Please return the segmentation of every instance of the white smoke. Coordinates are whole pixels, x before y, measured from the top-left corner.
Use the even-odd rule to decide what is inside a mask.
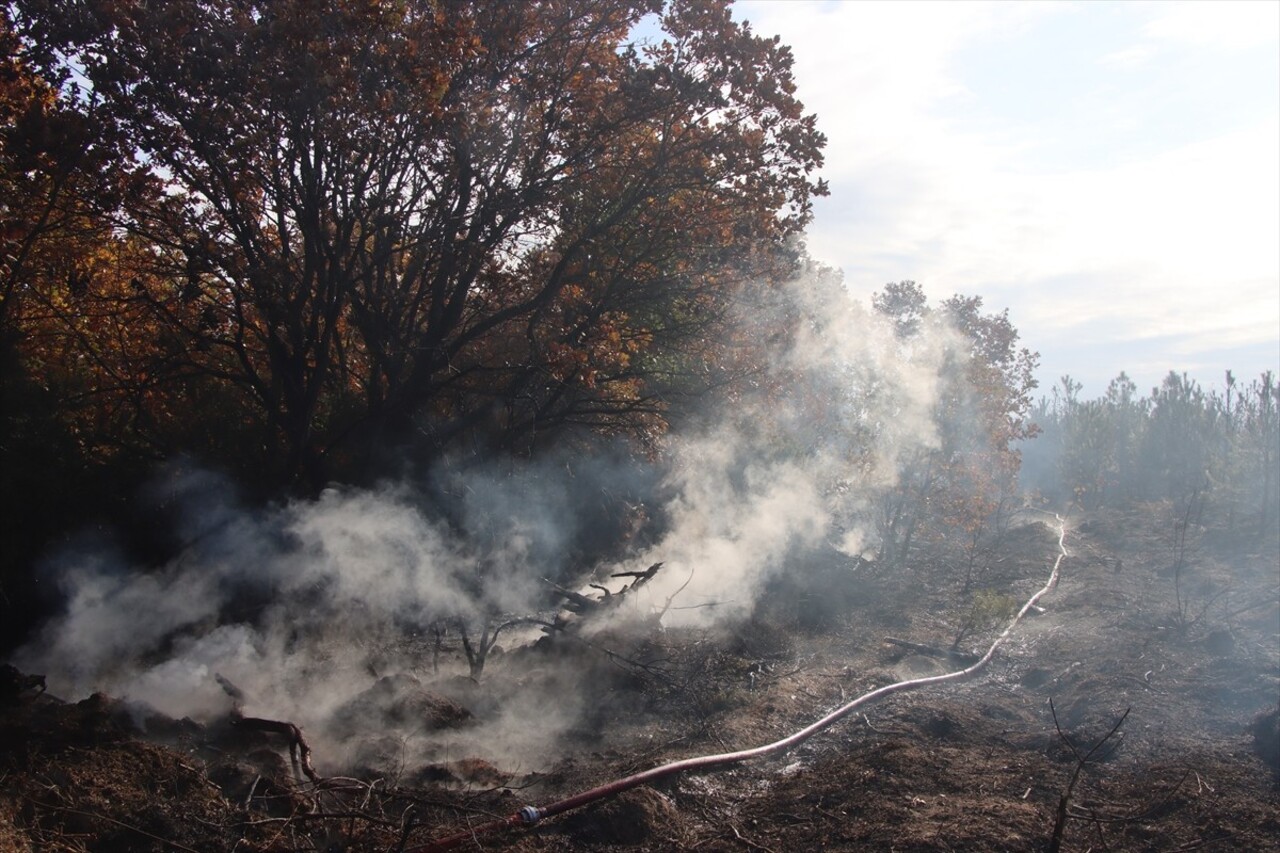
[[[672,608],[664,620],[671,626],[741,617],[751,610],[766,582],[781,573],[804,571],[805,551],[825,545],[853,557],[874,553],[874,512],[877,498],[897,483],[904,463],[939,444],[935,416],[943,386],[943,366],[967,352],[959,334],[944,326],[904,343],[896,337],[892,321],[861,306],[835,279],[819,274],[798,282],[786,293],[795,321],[789,349],[775,360],[767,395],[737,401],[709,431],[695,437],[678,437],[673,446],[672,498],[665,510],[671,522],[664,538],[626,564],[631,571],[662,559],[667,565],[646,588],[642,602],[660,608],[678,589],[684,608]]]
[[[20,668],[47,674],[51,692],[74,698],[97,690],[147,703],[172,716],[210,717],[228,711],[231,701],[212,677],[219,672],[251,696],[252,713],[322,727],[329,714],[387,672],[404,671],[428,677],[427,628],[435,619],[533,611],[549,600],[545,577],[565,582],[584,535],[582,489],[601,489],[608,476],[584,472],[587,461],[533,466],[518,477],[497,468],[439,475],[441,486],[457,499],[447,520],[406,484],[369,490],[329,489],[318,498],[251,512],[240,505],[228,483],[179,461],[157,489],[182,508],[174,520],[187,547],[180,558],[155,571],[142,571],[103,547],[63,555],[57,561],[66,609],[14,657]],[[708,429],[669,439],[669,475],[658,491],[670,497],[650,513],[664,525],[660,535],[621,560],[597,567],[596,578],[662,561],[667,564],[631,605],[659,609],[685,584],[678,603],[719,606],[671,608],[664,617],[670,626],[733,619],[749,615],[766,583],[781,572],[802,570],[804,553],[822,546],[860,554],[873,543],[871,516],[876,496],[895,483],[903,460],[937,443],[933,417],[938,401],[941,364],[958,347],[949,333],[900,343],[887,320],[855,303],[836,282],[821,277],[800,282],[788,293],[796,323],[760,398],[742,397]],[[489,750],[504,744],[530,762],[571,725],[578,710],[571,683],[552,680],[557,690],[528,692],[523,704],[509,697],[483,733]],[[475,732],[447,735],[462,750],[481,740]],[[399,638],[410,638],[409,653],[391,654]]]
[[[19,664],[49,674],[51,688],[68,696],[100,690],[149,702],[169,714],[182,715],[225,704],[211,700],[221,692],[212,678],[214,668],[248,688],[265,672],[272,683],[290,680],[284,673],[304,673],[317,651],[316,637],[344,636],[369,626],[422,624],[437,613],[469,613],[478,603],[463,587],[474,563],[437,524],[430,522],[396,490],[374,492],[329,490],[314,502],[295,502],[255,516],[225,499],[213,506],[204,492],[197,507],[184,507],[179,525],[200,532],[180,558],[152,573],[121,564],[117,556],[82,553],[65,559],[61,580],[66,593],[65,612],[16,655]],[[323,650],[333,676],[360,665],[354,654]],[[305,652],[292,653],[288,646],[305,635]],[[262,698],[282,691],[264,684]],[[219,520],[201,530],[200,517]],[[306,708],[311,697],[303,697],[291,704]]]

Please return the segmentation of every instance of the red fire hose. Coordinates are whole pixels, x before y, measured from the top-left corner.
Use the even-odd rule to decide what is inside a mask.
[[[787,751],[857,710],[889,695],[932,685],[967,679],[983,669],[1026,614],[1057,584],[1062,559],[1068,555],[1065,546],[1065,526],[1059,516],[1059,552],[1047,583],[1027,601],[1005,629],[993,642],[983,657],[965,669],[940,675],[903,681],[882,687],[861,696],[838,708],[807,727],[783,739],[758,747],[733,752],[689,758],[663,765],[622,778],[542,807],[526,806],[507,817],[469,828],[456,834],[411,849],[406,853],[435,853],[454,849],[470,840],[500,831],[520,827],[530,827],[545,819],[617,794],[632,788],[690,770],[711,769]]]

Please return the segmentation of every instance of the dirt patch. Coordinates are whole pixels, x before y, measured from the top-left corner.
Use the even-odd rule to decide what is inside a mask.
[[[11,849],[162,851],[178,846],[198,847],[208,841],[221,846],[226,844],[234,823],[227,801],[199,764],[166,747],[142,741],[126,723],[126,709],[98,694],[71,706],[47,697],[9,708],[0,723],[4,783],[0,783],[0,810],[9,816]]]
[[[647,844],[659,845],[668,837],[668,829],[679,820],[679,814],[669,797],[650,788],[643,787],[630,790],[566,818],[560,825],[561,830],[572,843],[579,845],[610,845],[633,846]]]
[[[330,726],[334,736],[344,740],[365,732],[410,727],[427,731],[460,727],[472,722],[473,716],[470,710],[450,697],[426,690],[417,678],[407,674],[381,677],[370,687],[347,702],[334,713]]]

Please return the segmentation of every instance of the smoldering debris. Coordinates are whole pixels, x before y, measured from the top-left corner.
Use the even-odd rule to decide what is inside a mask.
[[[455,535],[410,504],[403,489],[378,492],[328,491],[313,503],[296,502],[256,516],[231,506],[219,511],[236,519],[199,538],[177,559],[148,575],[97,553],[64,565],[60,579],[67,593],[65,611],[14,657],[23,670],[47,672],[57,695],[78,696],[99,691],[151,706],[169,716],[209,720],[239,709],[260,717],[296,721],[317,736],[318,752],[332,761],[361,722],[352,713],[382,687],[413,679],[429,662],[427,627],[434,620],[526,607],[539,593],[536,579],[503,572],[491,586],[482,583],[481,568],[504,563],[498,556],[464,551]],[[426,737],[440,727],[418,712],[428,705],[452,702],[444,693],[425,691],[414,700],[390,692],[384,705],[362,722],[373,730]],[[540,727],[556,736],[569,722],[558,723],[543,696],[535,711],[504,697],[512,713],[528,712],[520,730],[504,738],[520,747],[537,740]]]
[[[439,466],[426,483],[396,483],[370,489],[330,488],[318,497],[250,511],[226,481],[181,459],[158,477],[149,499],[164,502],[184,547],[176,558],[155,569],[142,569],[108,547],[81,548],[50,557],[49,566],[65,595],[63,611],[14,657],[24,669],[48,673],[51,691],[73,697],[101,690],[174,716],[210,720],[239,706],[258,717],[295,721],[316,741],[317,762],[355,760],[369,745],[356,745],[362,725],[394,739],[397,761],[438,762],[473,756],[504,766],[534,766],[559,750],[589,701],[590,667],[537,660],[538,680],[523,676],[520,664],[491,663],[480,686],[466,679],[458,645],[459,632],[491,627],[512,615],[554,616],[556,589],[612,589],[658,561],[666,565],[615,610],[620,620],[658,611],[665,626],[706,626],[744,618],[772,579],[802,564],[817,549],[842,549],[853,558],[874,549],[876,497],[896,482],[903,460],[938,444],[934,418],[944,365],[963,354],[945,325],[904,345],[887,319],[860,307],[837,285],[811,281],[786,293],[796,322],[770,379],[688,432],[665,438],[665,466],[637,465],[620,454],[599,459],[550,455],[529,464]],[[639,536],[612,507],[644,507],[647,529]],[[245,699],[232,698],[219,685],[217,673],[239,687]],[[531,643],[539,632],[504,635],[503,643]],[[744,324],[770,321],[744,311]]]

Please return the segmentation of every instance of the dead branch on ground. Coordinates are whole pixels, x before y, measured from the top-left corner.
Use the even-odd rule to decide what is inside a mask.
[[[296,776],[300,771],[313,783],[318,783],[320,779],[311,762],[311,749],[300,727],[290,722],[244,716],[243,706],[247,699],[246,693],[220,673],[215,672],[214,677],[219,686],[233,701],[233,708],[230,715],[231,725],[240,729],[282,734],[288,738],[291,762]]]
[[[232,725],[242,729],[260,731],[285,735],[289,740],[290,757],[296,774],[300,769],[312,783],[318,783],[321,779],[311,763],[311,749],[300,727],[290,722],[242,716],[234,711],[231,720]]]
[[[631,582],[614,592],[601,584],[589,583],[589,587],[600,591],[601,595],[596,597],[569,589],[547,578],[542,579],[563,598],[562,608],[568,615],[558,614],[550,625],[544,624],[544,633],[551,636],[557,633],[571,631],[573,624],[570,617],[585,618],[617,607],[623,602],[628,594],[633,592],[651,580],[663,566],[664,562],[656,562],[643,571],[629,571],[613,573],[611,577],[629,577],[635,579]],[[658,617],[665,613],[674,599],[687,585],[687,581],[667,601]]]
[[[981,657],[971,653],[954,650],[943,649],[938,647],[914,642],[894,637],[887,636],[882,639],[886,643],[910,649],[920,654],[936,658],[949,659],[969,664],[977,661]]]

